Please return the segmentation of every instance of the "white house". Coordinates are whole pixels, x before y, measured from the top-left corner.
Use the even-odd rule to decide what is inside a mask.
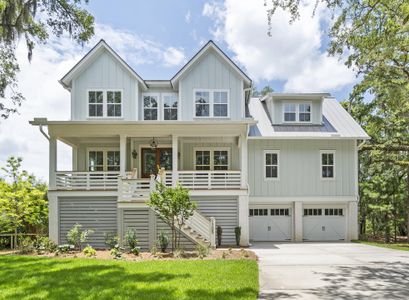
[[[336,100],[326,93],[306,94],[287,94],[273,93],[261,98],[251,98],[252,80],[211,40],[170,80],[144,80],[102,40],[59,81],[71,94],[71,120],[65,121],[36,118],[29,123],[38,127],[49,140],[49,235],[56,243],[64,243],[67,232],[76,222],[95,231],[91,238],[91,245],[104,248],[104,233],[114,233],[122,236],[128,228],[136,229],[141,248],[148,249],[154,244],[160,231],[170,229],[146,204],[157,179],[170,186],[179,182],[190,190],[191,198],[198,203],[198,209],[183,229],[183,243],[186,248],[200,242],[215,245],[215,227],[223,228],[222,243],[227,246],[235,243],[234,227],[241,226],[241,245],[247,245],[252,241],[304,241],[349,240],[357,238],[358,168],[357,152],[359,143],[369,137]],[[57,170],[57,140],[72,147],[72,171]]]

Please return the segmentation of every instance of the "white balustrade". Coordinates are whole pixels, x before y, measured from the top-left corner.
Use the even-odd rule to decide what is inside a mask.
[[[57,171],[55,174],[56,186],[57,190],[114,190],[118,188],[118,180],[119,172],[114,172],[110,171],[104,172],[87,172],[65,171]]]

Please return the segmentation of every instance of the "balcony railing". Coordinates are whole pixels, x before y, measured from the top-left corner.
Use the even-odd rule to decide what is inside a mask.
[[[194,190],[203,189],[241,189],[241,171],[225,171],[178,171],[178,180],[181,185],[186,188]]]
[[[154,182],[150,179],[141,178],[143,179],[137,179],[121,178],[119,185],[119,196],[121,201],[128,201],[133,199],[144,198],[148,197],[153,187]]]
[[[119,172],[87,172],[65,171],[57,171],[55,174],[55,182],[57,190],[116,190],[118,187],[119,176]]]

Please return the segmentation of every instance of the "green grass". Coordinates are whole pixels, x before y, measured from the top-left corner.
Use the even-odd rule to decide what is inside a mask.
[[[258,267],[256,261],[244,260],[187,260],[138,262],[86,259],[71,259],[49,258],[9,255],[0,255],[0,299],[153,299],[256,299],[258,292]]]
[[[409,251],[409,243],[399,243],[393,244],[395,243],[388,243],[390,244],[379,242],[374,242],[364,241],[358,240],[360,241],[353,241],[357,243],[367,244],[368,245],[381,247],[391,249],[398,250]]]

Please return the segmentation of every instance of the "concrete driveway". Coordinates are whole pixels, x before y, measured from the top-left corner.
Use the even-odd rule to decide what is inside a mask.
[[[251,249],[259,256],[260,280],[260,299],[404,299],[409,299],[409,252],[392,250],[360,244],[350,243],[254,243]]]

